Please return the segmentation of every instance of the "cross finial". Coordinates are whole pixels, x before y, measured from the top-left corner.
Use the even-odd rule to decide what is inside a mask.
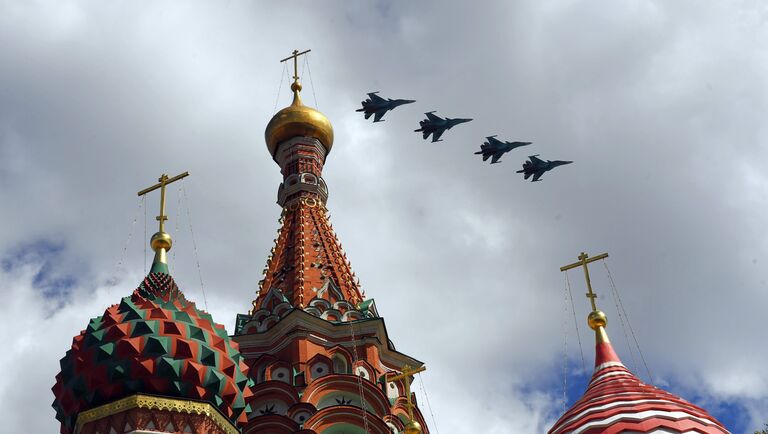
[[[164,223],[169,219],[165,213],[165,194],[166,186],[189,175],[188,171],[171,178],[169,178],[166,174],[162,174],[158,179],[159,183],[138,192],[138,196],[142,196],[159,188],[161,190],[160,207],[160,214],[155,218],[159,223],[159,231],[152,236],[150,243],[152,248],[156,253],[153,263],[153,272],[158,271],[167,272],[167,261],[165,255],[172,245],[171,236],[164,231]]]
[[[293,59],[294,67],[294,73],[293,77],[294,81],[294,84],[298,84],[299,79],[298,72],[298,56],[303,55],[310,52],[311,48],[300,53],[298,50],[293,50],[292,55],[280,60],[281,63]]]
[[[168,220],[168,218],[165,214],[165,190],[167,185],[183,178],[189,175],[188,171],[183,173],[172,178],[169,178],[167,174],[162,174],[158,179],[158,184],[152,186],[138,192],[138,196],[142,196],[150,192],[160,188],[161,192],[160,207],[160,215],[155,218],[159,223],[159,232],[164,232],[164,222]]]
[[[594,257],[590,257],[584,252],[582,252],[578,257],[579,261],[559,268],[561,272],[581,266],[583,268],[585,276],[588,292],[586,296],[590,301],[593,312],[597,311],[595,299],[598,297],[593,291],[589,274],[588,264],[595,261],[607,258],[609,254],[604,253]]]
[[[403,380],[405,385],[406,390],[406,394],[407,404],[409,415],[410,420],[413,421],[413,406],[411,396],[410,388],[411,380],[411,376],[417,373],[425,371],[426,367],[423,365],[415,369],[406,364],[401,368],[401,374],[389,378],[388,381],[391,382],[399,380]]]

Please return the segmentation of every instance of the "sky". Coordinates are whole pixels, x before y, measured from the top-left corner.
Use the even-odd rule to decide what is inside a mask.
[[[312,49],[307,64],[301,63],[304,102],[321,110],[334,124],[335,142],[324,169],[331,220],[367,296],[375,299],[397,349],[427,363],[415,390],[432,432],[544,433],[569,404],[583,392],[594,356],[594,341],[585,324],[589,307],[580,270],[569,272],[573,306],[560,267],[575,261],[580,251],[611,256],[591,269],[599,306],[609,317],[608,331],[620,356],[640,377],[704,407],[736,434],[751,433],[768,420],[768,346],[764,345],[768,252],[768,81],[768,5],[759,0],[608,1],[596,0],[293,2],[207,1],[99,2],[0,1],[0,315],[6,350],[0,353],[0,415],[10,432],[57,432],[50,391],[60,360],[86,322],[135,289],[151,260],[146,241],[154,231],[159,198],[139,199],[136,192],[153,184],[160,173],[192,175],[169,190],[172,273],[185,293],[232,331],[236,314],[248,312],[277,229],[280,209],[275,203],[280,175],[265,146],[263,130],[275,111],[291,102],[285,71],[279,61],[295,49]],[[418,100],[387,114],[383,123],[371,124],[354,111],[371,90],[388,97]],[[447,132],[440,143],[425,142],[414,131],[427,110],[441,115],[474,119]],[[489,134],[507,140],[533,141],[533,146],[512,151],[492,167],[473,154]],[[572,161],[531,184],[514,172],[530,154]],[[631,327],[622,327],[608,272],[614,280]]]

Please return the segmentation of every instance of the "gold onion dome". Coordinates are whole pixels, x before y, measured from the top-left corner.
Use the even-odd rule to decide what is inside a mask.
[[[302,87],[297,79],[291,86],[294,95],[292,104],[276,113],[267,125],[265,132],[265,139],[270,153],[274,159],[278,144],[295,137],[303,136],[316,138],[323,144],[327,153],[331,150],[334,136],[332,126],[328,118],[316,109],[303,105],[299,93]]]

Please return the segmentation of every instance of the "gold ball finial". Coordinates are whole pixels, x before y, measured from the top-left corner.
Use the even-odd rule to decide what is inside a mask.
[[[150,244],[151,248],[156,252],[162,248],[168,251],[172,248],[172,238],[168,233],[164,232],[157,232],[151,237]]]
[[[588,317],[588,323],[590,327],[594,330],[596,330],[600,327],[607,327],[607,317],[604,312],[597,310],[591,312]]]
[[[333,144],[334,136],[332,125],[326,116],[316,109],[303,105],[299,95],[302,87],[298,80],[290,85],[294,95],[293,104],[279,111],[272,117],[265,130],[265,140],[270,153],[275,158],[278,144],[295,137],[310,137],[318,139],[326,149],[326,153],[330,152]]]
[[[422,430],[421,425],[417,422],[412,420],[405,425],[403,433],[406,434],[421,434]]]

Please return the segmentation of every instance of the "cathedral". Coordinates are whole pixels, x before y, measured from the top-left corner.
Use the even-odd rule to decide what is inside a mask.
[[[149,240],[155,255],[150,271],[135,290],[88,323],[61,360],[53,389],[53,406],[63,434],[188,433],[203,434],[357,434],[414,434],[431,432],[410,389],[415,374],[425,370],[424,363],[397,350],[373,299],[366,299],[329,220],[326,205],[329,192],[321,172],[334,143],[333,125],[321,112],[302,104],[294,51],[293,103],[272,116],[265,130],[266,147],[284,177],[277,192],[281,224],[249,313],[237,315],[233,335],[185,296],[169,272],[167,252],[173,247],[170,235],[164,231],[165,186],[187,175],[160,178],[159,183],[138,194],[161,190],[159,229]],[[658,388],[643,383],[624,367],[607,337],[605,315],[594,306],[588,321],[596,336],[595,372],[584,395],[551,427],[549,434],[646,433],[725,433],[729,432],[704,410]]]

